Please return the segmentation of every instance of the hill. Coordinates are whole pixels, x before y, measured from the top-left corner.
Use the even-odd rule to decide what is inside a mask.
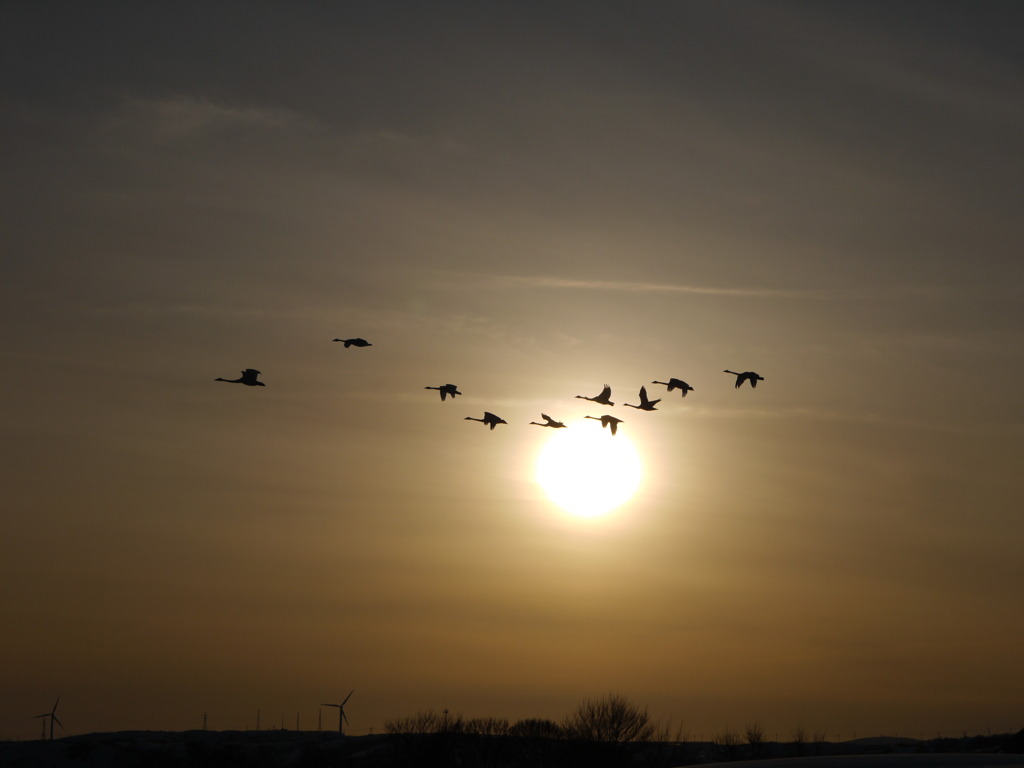
[[[1022,734],[925,741],[892,737],[876,737],[846,742],[803,744],[799,753],[793,744],[769,743],[761,746],[762,760],[751,760],[746,745],[732,745],[728,748],[709,742],[608,744],[557,739],[448,733],[347,736],[331,732],[274,730],[270,731],[132,731],[76,735],[49,741],[0,742],[0,765],[4,768],[338,768],[401,768],[463,765],[484,768],[672,768],[676,766],[718,763],[736,768],[755,766],[759,768],[1024,768]]]

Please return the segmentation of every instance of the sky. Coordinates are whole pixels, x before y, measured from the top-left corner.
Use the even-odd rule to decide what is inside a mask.
[[[1021,729],[1024,544],[1024,311],[1021,3],[995,0],[741,0],[669,2],[35,2],[0,3],[0,253],[3,391],[0,568],[0,738],[32,738],[58,695],[64,733],[142,729],[241,728],[334,725],[337,712],[319,707],[355,691],[346,708],[351,733],[382,732],[386,720],[432,709],[485,717],[562,719],[582,700],[618,692],[698,739],[759,723],[770,738],[788,739],[798,727],[836,737],[1004,732]],[[537,457],[550,438],[586,426],[594,440],[631,442],[643,467],[639,490],[610,514],[582,519],[557,506],[535,479]],[[581,417],[608,413],[624,420],[614,438]],[[214,382],[255,367],[265,388]],[[642,385],[661,402],[653,413],[629,409]],[[726,370],[759,372],[760,386],[737,389]],[[672,376],[694,387],[685,398],[651,382]],[[543,412],[570,425],[564,432],[529,425]],[[464,393],[452,401],[423,388],[452,382]],[[493,430],[469,420],[488,410],[508,421]],[[609,383],[615,407],[586,402]],[[332,338],[366,337],[373,346],[345,349]]]

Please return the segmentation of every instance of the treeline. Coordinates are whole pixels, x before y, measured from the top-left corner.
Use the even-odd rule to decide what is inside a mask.
[[[613,692],[605,697],[584,701],[560,721],[530,718],[512,722],[503,718],[469,718],[446,711],[425,710],[411,716],[386,720],[384,729],[393,739],[393,757],[397,766],[472,765],[493,767],[512,766],[607,768],[617,766],[640,766],[651,768],[718,762],[792,757],[905,752],[1024,752],[1024,729],[1016,734],[972,738],[923,740],[884,738],[845,742],[828,740],[825,731],[796,727],[785,741],[771,740],[760,722],[753,721],[737,731],[728,727],[702,741],[692,741],[682,726],[652,724],[646,709]]]
[[[577,765],[598,768],[631,765],[638,757],[644,765],[653,767],[680,764],[682,732],[676,732],[674,742],[664,726],[660,728],[651,722],[646,708],[635,705],[623,696],[613,693],[605,697],[583,701],[575,710],[560,721],[530,718],[511,722],[502,718],[468,718],[446,711],[425,710],[411,716],[390,719],[385,722],[385,731],[394,738],[394,757],[397,765],[432,766],[436,765],[525,766],[570,768]]]
[[[465,718],[460,714],[452,714],[445,710],[439,713],[429,709],[407,717],[385,720],[385,731],[390,734],[459,734],[592,741],[604,743],[645,742],[664,735],[651,723],[647,710],[634,704],[624,697],[613,693],[606,697],[584,701],[561,722],[545,719],[523,719],[512,723],[502,718]]]

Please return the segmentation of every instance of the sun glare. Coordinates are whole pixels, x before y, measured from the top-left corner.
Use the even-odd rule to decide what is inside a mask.
[[[572,514],[581,517],[596,517],[607,513],[625,503],[638,489],[643,476],[641,460],[633,444],[621,430],[614,436],[595,421],[582,419],[566,429],[556,429],[538,455],[535,478],[553,502]]]

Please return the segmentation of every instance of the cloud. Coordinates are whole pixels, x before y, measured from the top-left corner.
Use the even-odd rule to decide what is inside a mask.
[[[455,271],[439,271],[440,278],[432,287],[439,289],[472,290],[519,288],[557,290],[609,292],[641,294],[648,293],[701,295],[742,298],[795,299],[822,301],[904,301],[910,299],[929,301],[950,301],[963,293],[958,287],[931,283],[897,283],[856,288],[822,288],[814,289],[751,287],[733,287],[672,283],[610,280],[591,280],[542,275],[500,275],[474,274]]]
[[[795,406],[775,405],[771,408],[751,407],[696,406],[687,403],[687,408],[666,412],[665,417],[675,418],[723,420],[752,419],[791,423],[795,420],[842,424],[868,424],[889,430],[902,429],[952,435],[1017,435],[1022,432],[1018,425],[991,420],[960,421],[910,418],[897,415],[891,412],[865,411],[847,411],[811,406]]]
[[[729,288],[683,284],[619,281],[584,280],[543,276],[521,276],[500,275],[481,278],[474,287],[480,287],[480,281],[486,286],[503,287],[519,286],[545,289],[602,291],[609,292],[699,294],[720,296],[779,298],[809,298],[822,299],[829,295],[824,291],[760,288]]]
[[[90,307],[85,310],[91,314],[99,316],[130,316],[139,317],[178,316],[250,318],[272,316],[299,315],[300,309],[286,312],[239,306],[235,307],[230,306],[175,303],[153,301],[146,303],[141,302]]]
[[[237,105],[189,96],[179,96],[165,99],[132,99],[124,102],[101,124],[100,129],[103,134],[116,138],[132,137],[158,144],[176,144],[239,131],[270,132],[295,132],[312,133],[321,131],[323,126],[310,117],[286,109]]]

